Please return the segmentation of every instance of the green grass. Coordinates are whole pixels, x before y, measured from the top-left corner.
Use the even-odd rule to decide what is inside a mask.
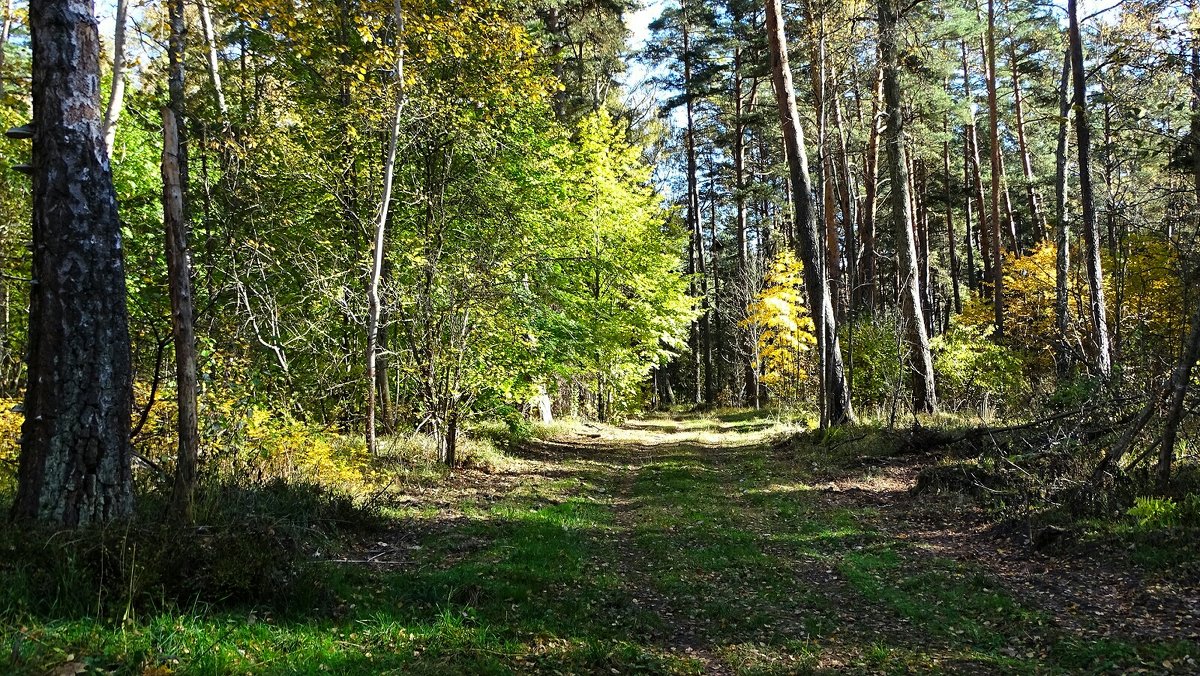
[[[1166,663],[1183,665],[1200,654],[1195,643],[1094,638],[1055,627],[1049,614],[1009,591],[976,565],[946,558],[891,530],[878,506],[824,500],[819,488],[829,470],[857,458],[813,436],[782,456],[771,450],[771,432],[792,424],[757,413],[725,411],[702,417],[656,417],[622,430],[605,428],[606,439],[500,460],[467,483],[425,471],[402,476],[371,511],[319,494],[244,496],[224,527],[229,534],[258,534],[250,549],[231,548],[234,568],[284,534],[298,542],[286,550],[276,593],[220,596],[129,566],[146,580],[98,579],[96,563],[131,553],[128,538],[109,540],[109,558],[91,556],[88,541],[24,544],[8,525],[0,541],[0,673],[40,674],[70,663],[110,673],[420,674],[589,673],[699,674],[720,665],[738,674],[965,672],[982,673],[1063,673],[1121,671]],[[203,550],[214,534],[178,545],[168,539],[135,541]],[[330,558],[368,559],[386,541],[386,554],[369,563],[335,563]],[[858,446],[866,430],[846,432],[835,443]],[[39,554],[67,553],[70,564],[35,558]],[[270,530],[240,524],[251,513]],[[160,559],[142,553],[147,568]]]

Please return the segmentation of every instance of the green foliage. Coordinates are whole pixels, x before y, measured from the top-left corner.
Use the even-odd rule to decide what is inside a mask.
[[[1148,497],[1138,497],[1135,501],[1135,505],[1128,510],[1127,514],[1135,519],[1141,528],[1169,528],[1179,525],[1180,517],[1180,507],[1172,498]]]
[[[954,323],[949,332],[936,336],[932,342],[935,369],[938,377],[939,393],[944,405],[950,408],[1000,406],[1012,409],[1028,399],[1029,386],[1023,372],[1023,361],[1014,350],[991,340],[989,330]]]
[[[1190,492],[1178,502],[1170,497],[1137,497],[1134,506],[1127,511],[1127,515],[1133,518],[1139,527],[1146,530],[1176,528],[1182,526],[1200,526],[1200,494]]]
[[[855,402],[862,406],[886,406],[895,395],[904,400],[899,343],[895,315],[887,314],[863,319],[843,328],[842,342],[852,383]]]

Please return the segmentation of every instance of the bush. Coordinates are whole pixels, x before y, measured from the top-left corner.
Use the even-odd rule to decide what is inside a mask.
[[[183,529],[161,519],[163,505],[147,499],[141,504],[138,517],[129,522],[104,528],[63,531],[28,523],[0,525],[0,614],[99,615],[117,619],[137,610],[202,603],[216,605],[268,604],[279,609],[313,607],[329,597],[313,564],[316,553],[327,551],[347,534],[371,529],[381,523],[375,511],[356,505],[350,497],[315,485],[274,480],[261,484],[220,482],[201,485],[197,497],[197,527]]]
[[[1179,525],[1180,513],[1179,506],[1172,498],[1138,497],[1134,506],[1128,510],[1127,514],[1137,520],[1139,527],[1151,529],[1175,527]]]
[[[940,397],[945,408],[954,409],[968,407],[983,409],[993,406],[1013,409],[1029,399],[1030,387],[1023,374],[1023,364],[1019,355],[1012,349],[994,342],[990,339],[991,329],[954,324],[950,331],[934,338],[932,344]]]
[[[884,315],[858,321],[848,326],[841,337],[846,366],[853,383],[853,392],[856,404],[864,406],[884,406],[890,403],[893,394],[899,397],[900,402],[909,402],[902,383],[897,325],[894,315]]]

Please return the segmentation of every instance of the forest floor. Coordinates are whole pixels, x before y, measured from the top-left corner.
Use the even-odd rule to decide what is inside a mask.
[[[404,487],[390,499],[385,524],[345,550],[321,554],[322,577],[337,598],[332,610],[308,617],[257,608],[242,612],[193,610],[135,619],[117,629],[68,619],[23,627],[12,640],[14,665],[22,644],[56,645],[61,664],[143,673],[587,673],[740,674],[949,672],[954,673],[1200,673],[1200,583],[1138,562],[1124,548],[1077,547],[1048,556],[1032,551],[1025,534],[992,527],[981,511],[959,496],[913,495],[918,468],[930,457],[851,457],[812,443],[775,444],[774,423],[749,413],[715,417],[658,417],[590,428],[523,445],[512,465],[500,471],[461,470],[440,481]]]

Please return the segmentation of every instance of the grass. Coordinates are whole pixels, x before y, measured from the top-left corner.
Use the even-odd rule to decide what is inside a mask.
[[[130,540],[111,539],[108,558],[85,555],[96,547],[81,535],[75,562],[38,572],[38,564],[67,549],[47,532],[31,546],[6,525],[0,547],[0,673],[39,674],[63,667],[122,674],[594,673],[697,674],[720,668],[741,674],[958,672],[1059,673],[1123,671],[1168,663],[1185,670],[1200,653],[1195,643],[1083,635],[1055,626],[1051,612],[1010,591],[977,563],[956,561],[896,530],[885,505],[863,500],[833,500],[823,488],[833,470],[862,480],[870,469],[852,469],[873,428],[841,432],[839,439],[804,438],[797,447],[781,452],[770,442],[797,422],[745,411],[723,411],[705,416],[662,416],[601,429],[601,439],[572,435],[570,426],[530,433],[524,452],[479,451],[488,460],[448,475],[425,463],[419,442],[395,443],[376,470],[387,480],[371,505],[345,501],[318,488],[239,496],[218,526],[233,536],[255,534],[254,548],[215,552],[212,558],[248,575],[253,552],[280,538],[296,541],[282,550],[280,593],[213,594],[211,585],[181,585],[149,570],[171,557],[142,554],[143,567],[118,563]],[[143,547],[198,549],[221,540],[211,533],[189,540],[131,538]],[[109,568],[101,586],[98,563],[136,573],[132,584]],[[202,556],[196,573],[211,576]]]

